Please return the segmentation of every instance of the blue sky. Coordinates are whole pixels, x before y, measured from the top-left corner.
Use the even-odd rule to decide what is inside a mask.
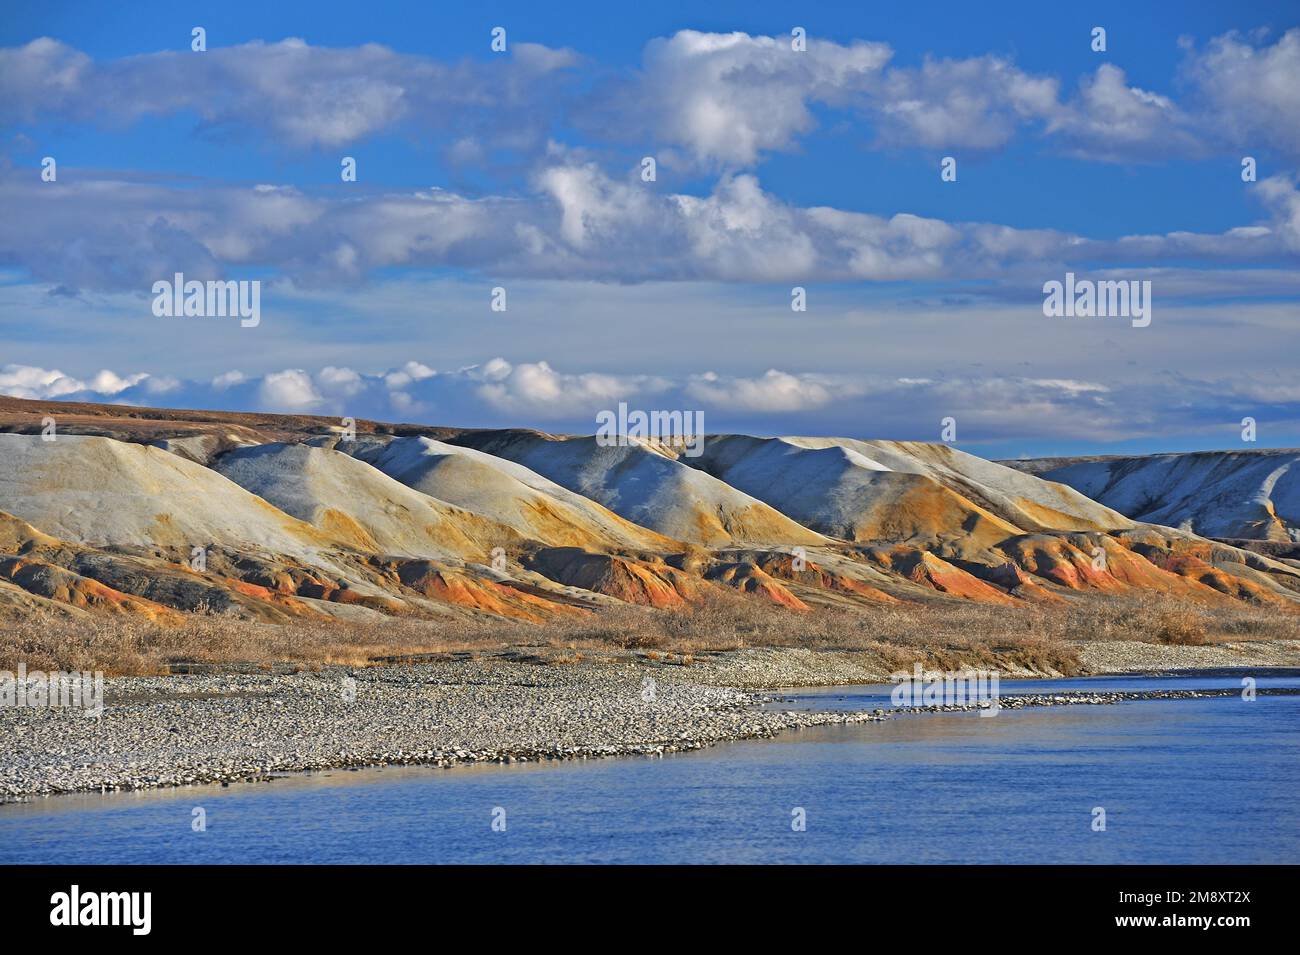
[[[244,407],[471,425],[521,425],[590,432],[595,413],[623,399],[635,406],[703,409],[709,429],[937,440],[943,416],[958,419],[958,444],[985,456],[1239,446],[1242,417],[1258,419],[1260,446],[1300,445],[1300,191],[1300,16],[1294,3],[1100,3],[1069,11],[1033,4],[642,4],[611,14],[606,4],[234,4],[9,4],[0,22],[0,181],[7,213],[0,228],[0,393],[183,406]],[[197,279],[260,279],[262,323],[155,317],[149,288],[178,269]],[[1153,322],[1141,329],[1120,318],[1045,318],[1042,285],[1066,274],[1152,283]],[[356,157],[358,182],[340,182],[340,157]],[[794,285],[808,289],[808,312],[789,310]],[[509,292],[507,312],[487,309],[491,288]],[[190,51],[191,27],[207,29],[207,52]],[[57,182],[40,181],[42,157],[58,160]],[[942,157],[957,159],[957,182],[940,180]],[[638,176],[642,156],[657,158],[653,184]],[[1257,182],[1242,182],[1241,157],[1256,159]],[[507,52],[489,49],[495,26],[506,28]],[[1094,26],[1106,28],[1106,52],[1089,48]],[[807,50],[790,49],[792,27],[807,30]]]

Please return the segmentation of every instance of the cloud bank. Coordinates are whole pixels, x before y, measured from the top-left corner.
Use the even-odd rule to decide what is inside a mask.
[[[0,366],[0,395],[162,407],[314,414],[471,427],[535,427],[557,433],[594,433],[597,414],[625,400],[633,409],[701,411],[708,432],[739,430],[765,434],[813,434],[937,441],[946,416],[957,419],[958,442],[1056,439],[1109,443],[1177,433],[1227,445],[1246,414],[1267,421],[1300,421],[1300,388],[1277,373],[1250,382],[1163,375],[1148,381],[1114,385],[1078,379],[974,375],[932,378],[792,373],[774,369],[748,377],[705,372],[678,378],[563,371],[544,361],[513,363],[497,358],[472,367],[440,371],[415,361],[381,373],[360,373],[349,368],[287,369],[253,377],[232,370],[205,382],[103,371],[83,381],[57,371],[18,365]]]
[[[0,220],[0,264],[24,269],[37,280],[70,289],[143,290],[178,271],[200,280],[226,278],[235,268],[271,270],[306,286],[360,284],[382,270],[403,267],[463,269],[504,278],[592,279],[619,282],[716,280],[730,282],[996,280],[1018,275],[1043,282],[1046,272],[1098,263],[1133,266],[1182,263],[1219,264],[1295,260],[1300,254],[1300,193],[1292,176],[1268,177],[1252,193],[1265,214],[1261,220],[1219,233],[1179,232],[1098,240],[1060,230],[1020,229],[995,223],[953,222],[901,212],[887,217],[828,207],[794,206],[767,192],[753,174],[727,175],[705,196],[659,192],[634,177],[612,178],[594,164],[555,164],[538,172],[531,196],[471,198],[439,189],[344,198],[282,186],[184,188],[180,184],[93,179],[45,183],[12,173],[0,174],[0,201],[11,214]]]
[[[731,169],[752,166],[770,153],[790,150],[817,131],[816,109],[834,109],[868,124],[878,147],[993,150],[1021,137],[1039,137],[1072,154],[1101,161],[1137,161],[1266,147],[1300,159],[1300,29],[1289,30],[1275,39],[1229,32],[1199,48],[1187,42],[1178,75],[1169,79],[1181,96],[1134,87],[1120,67],[1107,62],[1072,84],[1059,76],[1031,73],[1003,55],[924,59],[919,66],[892,66],[895,52],[888,43],[866,39],[842,43],[811,36],[802,52],[793,49],[791,37],[685,30],[647,42],[639,70],[591,90],[601,64],[570,50],[512,41],[507,55],[448,63],[371,44],[342,48],[317,47],[298,39],[213,47],[203,54],[169,50],[101,62],[49,36],[0,51],[0,122],[71,121],[121,127],[153,116],[194,115],[209,135],[265,134],[291,148],[338,147],[375,135],[407,130],[441,138],[447,152],[473,159],[496,147],[535,155],[566,124],[599,140],[676,151],[683,161]]]

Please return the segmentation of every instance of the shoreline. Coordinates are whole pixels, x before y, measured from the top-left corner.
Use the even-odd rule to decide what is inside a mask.
[[[803,727],[882,721],[897,715],[971,710],[971,705],[860,711],[781,710],[780,690],[887,682],[827,651],[750,649],[725,653],[687,666],[663,659],[557,662],[498,657],[434,661],[361,669],[335,667],[312,673],[219,674],[107,678],[104,715],[96,719],[68,709],[0,709],[0,805],[71,793],[100,793],[265,780],[287,774],[384,766],[504,764],[688,752],[726,741],[765,739]],[[1084,691],[1004,695],[999,703],[1006,709],[1058,705],[1105,705],[1137,699],[1232,695],[1237,690]],[[1236,666],[1261,669],[1287,668],[1291,659],[1246,659]],[[1047,679],[1060,675],[1004,672],[1002,680]],[[1131,659],[1130,675],[1149,672],[1141,655]],[[1225,668],[1219,659],[1211,667],[1182,668],[1184,673]],[[1179,667],[1155,672],[1179,676]]]
[[[363,668],[332,667],[313,673],[213,673],[163,677],[116,677],[105,679],[105,707],[99,720],[68,709],[0,708],[0,804],[29,802],[46,796],[269,780],[283,774],[397,765],[450,765],[659,756],[745,739],[763,739],[808,726],[872,722],[910,713],[967,712],[972,706],[931,706],[850,711],[782,711],[779,690],[888,683],[848,653],[790,648],[752,648],[698,657],[689,666],[662,655],[616,655],[603,660],[548,660],[534,652]],[[1127,652],[1128,676],[1229,672],[1237,668],[1284,670],[1300,665],[1300,642],[1244,655],[1203,654],[1220,647],[1161,647]],[[1003,695],[1000,706],[1010,709],[1233,694],[1237,691],[1106,691]],[[1048,680],[1061,674],[1002,671],[1001,680]],[[1152,660],[1211,664],[1206,666],[1151,668]],[[1104,659],[1116,659],[1113,645]]]
[[[880,720],[871,713],[785,712],[762,708],[771,697],[749,690],[696,683],[681,668],[599,664],[546,665],[475,660],[369,668],[328,668],[317,673],[107,678],[104,711],[97,719],[70,709],[0,709],[0,805],[67,793],[108,792],[262,780],[286,773],[387,766],[533,762],[686,752],[724,741],[769,738],[792,728]]]

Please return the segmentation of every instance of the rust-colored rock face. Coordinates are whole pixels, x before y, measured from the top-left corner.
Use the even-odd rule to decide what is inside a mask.
[[[1004,591],[981,580],[977,577],[933,554],[915,547],[897,545],[890,547],[872,547],[865,552],[868,560],[882,569],[924,589],[957,598],[995,604],[1013,604],[1017,601]]]
[[[808,606],[779,582],[753,563],[744,562],[720,565],[709,572],[708,579],[721,582],[744,593],[756,595],[774,603],[796,610],[809,610]]]
[[[509,618],[539,623],[556,616],[567,616],[582,612],[564,604],[553,602],[493,581],[474,577],[446,568],[440,568],[429,561],[405,563],[398,572],[403,585],[413,591],[429,598],[457,606]]]
[[[870,603],[897,603],[898,599],[871,585],[840,572],[831,571],[805,558],[799,561],[791,554],[770,554],[761,559],[758,565],[762,571],[774,578],[846,594]]]
[[[29,558],[0,556],[0,577],[10,581],[27,592],[78,609],[96,613],[137,617],[155,622],[172,624],[180,622],[183,615],[154,602],[135,597],[56,565]]]
[[[698,599],[702,590],[698,581],[685,573],[663,564],[649,563],[628,558],[588,552],[577,548],[550,548],[538,552],[532,560],[531,567],[550,579],[562,584],[606,595],[628,603],[659,608],[676,608]]]
[[[131,617],[172,624],[198,612],[272,623],[396,615],[510,618],[536,624],[627,603],[672,613],[723,592],[800,612],[912,602],[958,601],[1057,608],[1100,597],[1157,593],[1198,605],[1265,604],[1286,615],[1300,609],[1300,563],[1170,527],[1138,523],[1068,487],[939,445],[832,438],[709,437],[699,458],[657,443],[617,447],[524,431],[484,432],[360,422],[356,438],[345,442],[331,419],[133,409],[0,399],[0,617],[30,615]],[[50,412],[67,428],[53,441],[42,441],[38,424]]]

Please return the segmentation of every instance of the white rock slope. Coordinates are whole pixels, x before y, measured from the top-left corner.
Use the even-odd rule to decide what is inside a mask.
[[[60,538],[87,543],[191,548],[216,544],[312,559],[323,549],[335,548],[337,543],[308,524],[289,515],[215,471],[166,450],[99,437],[60,434],[55,441],[43,441],[40,436],[0,433],[0,509]]]
[[[731,485],[761,499],[791,517],[826,534],[856,540],[921,540],[967,537],[983,544],[1029,531],[1117,529],[1132,526],[1124,516],[1094,502],[1075,491],[938,444],[805,437],[759,438],[742,435],[722,435],[709,438],[698,466]]]
[[[627,520],[675,539],[711,547],[743,545],[816,545],[826,543],[826,539],[754,497],[678,460],[671,452],[658,446],[637,444],[603,447],[592,437],[557,438],[527,431],[469,433],[454,442],[518,463],[577,494],[596,501]]]
[[[212,465],[218,472],[281,510],[358,549],[388,555],[459,559],[488,564],[493,548],[518,541],[518,535],[497,520],[428,496],[401,483],[368,464],[340,452],[306,445],[277,443],[227,452]]]
[[[1147,456],[1032,460],[1007,463],[1052,481],[1058,481],[1134,519],[1182,529],[1210,537],[1300,542],[1300,449],[1263,449],[1259,450],[1156,454]]]
[[[511,460],[424,437],[402,437],[385,444],[356,442],[356,455],[394,479],[422,493],[466,509],[491,516],[518,531],[521,535],[555,546],[574,546],[670,552],[681,550],[681,543],[630,522],[595,502],[574,492]],[[340,451],[350,445],[339,444]]]

